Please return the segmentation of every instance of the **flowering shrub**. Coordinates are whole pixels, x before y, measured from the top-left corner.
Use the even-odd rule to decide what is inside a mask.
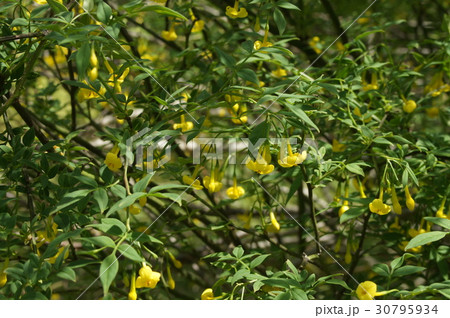
[[[239,0],[215,1],[4,0],[0,5],[0,110],[1,120],[0,149],[0,298],[11,299],[441,299],[450,298],[448,231],[450,227],[448,203],[450,172],[449,100],[450,22],[448,1],[366,2]]]

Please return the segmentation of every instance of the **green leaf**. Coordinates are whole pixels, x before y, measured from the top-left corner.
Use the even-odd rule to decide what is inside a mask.
[[[148,174],[143,178],[136,183],[133,187],[133,191],[134,193],[139,192],[145,192],[145,190],[154,174],[156,173],[154,172],[152,172]]]
[[[262,263],[263,263],[265,259],[269,256],[271,255],[267,254],[264,254],[257,257],[250,262],[250,268],[254,268],[258,266]]]
[[[266,122],[268,121],[264,121],[262,122],[253,128],[249,136],[249,139],[250,141],[253,145],[257,143],[257,141],[261,138],[267,138],[270,128],[270,123]]]
[[[74,282],[76,282],[76,274],[74,270],[70,267],[65,267],[59,272],[58,272],[56,276],[62,279],[66,280],[70,280]]]
[[[109,216],[113,213],[120,210],[124,209],[130,206],[135,203],[136,200],[142,197],[147,195],[147,193],[143,192],[138,192],[130,195],[122,199],[114,204],[106,214],[107,218]]]
[[[359,166],[361,165],[357,163],[351,163],[346,165],[346,169],[349,170],[349,171],[362,176],[365,177],[363,169]]]
[[[234,68],[236,64],[236,60],[230,55],[226,53],[220,49],[216,47],[214,49],[217,53],[219,57],[220,62],[230,68]]]
[[[372,271],[379,275],[384,277],[388,277],[390,276],[390,272],[389,267],[385,264],[377,264],[372,267]]]
[[[24,134],[23,139],[23,144],[28,147],[31,146],[35,138],[35,132],[33,127],[32,127]]]
[[[153,6],[146,6],[146,7],[139,10],[140,12],[145,11],[151,11],[159,14],[173,17],[181,19],[185,21],[189,20],[184,16],[178,12],[166,7],[162,6],[155,5]]]
[[[274,11],[274,20],[276,24],[280,34],[281,35],[283,34],[286,28],[286,21],[283,14],[282,13],[277,7]]]
[[[114,280],[118,272],[119,266],[119,264],[116,257],[113,253],[105,258],[102,262],[101,264],[99,273],[103,288],[104,294],[105,296],[108,292],[111,284]]]
[[[256,74],[253,70],[246,68],[245,68],[238,71],[237,74],[239,77],[245,80],[256,84],[259,86],[259,81]]]
[[[424,219],[438,225],[442,227],[450,230],[450,220],[437,217],[425,217]]]
[[[67,12],[68,10],[63,4],[58,2],[54,0],[47,0],[48,5],[50,6],[55,14],[62,12]]]
[[[353,207],[351,208],[341,215],[340,219],[340,223],[343,223],[351,219],[358,217],[368,210],[367,207]]]
[[[90,46],[88,42],[86,42],[77,50],[75,59],[79,77],[84,78],[87,69],[89,65],[90,51]]]
[[[402,256],[397,258],[392,261],[390,265],[392,270],[394,271],[395,269],[399,267],[403,264],[404,260],[412,257],[416,257],[412,254],[408,253],[404,253]]]
[[[417,266],[406,265],[395,270],[392,276],[395,277],[400,277],[420,272],[426,269],[425,267],[421,267]]]
[[[301,11],[298,7],[291,3],[286,1],[281,1],[276,3],[277,6],[280,7],[291,10],[296,10]]]
[[[327,284],[338,285],[346,289],[351,291],[352,290],[347,284],[345,281],[338,279],[330,279],[325,281]]]
[[[73,206],[81,200],[85,198],[92,190],[84,189],[80,190],[77,190],[64,195],[63,197],[54,209],[49,213],[53,213]]]
[[[94,199],[97,203],[99,207],[101,212],[103,213],[106,209],[108,205],[108,197],[107,192],[106,190],[102,188],[98,188],[98,189],[94,191],[93,196]]]
[[[116,246],[115,242],[110,238],[106,236],[96,236],[94,237],[85,237],[79,238],[83,241],[85,241],[93,244],[100,247],[104,247],[115,248]]]
[[[139,263],[145,261],[143,257],[139,255],[135,249],[130,245],[126,244],[121,244],[118,248],[119,252],[124,256],[131,260]]]
[[[242,247],[240,246],[236,247],[235,247],[232,252],[233,255],[237,257],[235,258],[240,258],[244,255],[244,251]]]
[[[434,232],[429,232],[417,235],[417,236],[410,240],[406,247],[405,246],[405,251],[416,247],[436,241],[437,241],[445,237],[448,233],[439,231],[432,231]]]
[[[320,132],[319,128],[315,125],[304,111],[300,108],[302,106],[298,105],[296,106],[294,105],[286,104],[289,109],[298,117],[304,122],[308,125],[314,128],[319,132]]]
[[[112,15],[112,10],[110,6],[109,5],[102,1],[101,0],[98,4],[96,15],[100,22],[107,24],[110,19]]]
[[[91,224],[88,226],[96,228],[102,232],[117,236],[121,235],[126,232],[126,227],[124,223],[119,220],[114,218],[103,218],[105,219],[101,219],[101,223],[99,224]]]
[[[148,193],[150,194],[158,192],[162,190],[177,188],[187,188],[188,186],[189,185],[173,184],[162,184],[164,185],[160,185],[152,187]]]

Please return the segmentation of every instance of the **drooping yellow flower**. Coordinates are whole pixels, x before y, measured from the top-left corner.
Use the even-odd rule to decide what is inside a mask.
[[[377,80],[377,75],[374,71],[371,76],[371,82],[369,83],[368,84],[365,80],[365,75],[363,75],[363,91],[377,90],[379,88]]]
[[[435,106],[428,108],[427,107],[425,111],[426,111],[427,116],[431,118],[435,118],[438,117],[439,113],[439,107]]]
[[[117,93],[121,93],[122,91],[122,86],[121,86],[124,81],[126,77],[129,73],[130,69],[127,67],[119,77],[114,71],[114,69],[110,66],[109,62],[105,59],[104,62],[110,76],[108,80],[108,86],[113,87],[115,92]],[[121,68],[120,66],[119,69]]]
[[[395,188],[393,185],[391,188],[391,195],[392,199],[393,209],[396,214],[401,215],[402,213],[402,208],[398,200],[398,199]]]
[[[332,145],[332,151],[335,152],[341,152],[345,151],[346,147],[346,145],[339,142],[338,140],[334,139],[333,138]]]
[[[205,289],[202,293],[201,296],[201,300],[214,300],[214,296],[213,291],[211,288],[207,288],[209,289]]]
[[[248,118],[246,115],[247,110],[247,106],[245,104],[239,105],[241,104],[235,103],[229,110],[230,113],[233,117],[231,119],[233,123],[238,124],[244,124],[247,122]]]
[[[274,45],[272,43],[268,41],[268,35],[269,29],[268,24],[265,29],[265,32],[264,37],[262,42],[258,40],[254,42],[254,49],[257,50],[258,50],[264,47],[270,47]]]
[[[175,41],[178,37],[178,36],[175,30],[175,24],[172,23],[169,29],[170,30],[166,30],[162,31],[161,36],[161,37],[167,41]]]
[[[181,269],[182,267],[182,263],[177,259],[175,257],[169,250],[168,252],[169,258],[170,258],[173,264],[177,269]]]
[[[399,224],[399,218],[397,217],[395,217],[394,223],[390,225],[389,229],[393,231],[399,231],[401,230],[401,226]]]
[[[405,189],[406,205],[410,211],[413,211],[415,207],[415,202],[411,196],[408,186],[406,186]]]
[[[348,200],[347,199],[349,196],[349,187],[348,182],[347,180],[345,187],[345,192],[344,197],[346,198],[343,203],[343,204],[340,208],[338,213],[340,218],[342,215],[343,214],[350,209]]]
[[[9,258],[6,258],[2,268],[1,267],[0,274],[0,288],[4,287],[6,285],[7,281],[7,274],[5,272],[9,264]]]
[[[64,254],[63,259],[67,259],[69,255],[69,250],[64,247],[60,247],[58,250],[58,251],[54,256],[47,259],[48,262],[52,264],[53,264],[57,261],[55,260],[64,252],[65,248],[66,250]]]
[[[352,249],[351,243],[347,241],[346,251],[345,255],[344,260],[346,264],[350,264],[352,262],[352,258],[351,247]]]
[[[336,47],[338,51],[343,52],[347,49],[345,47],[344,44],[340,41],[336,41]]]
[[[227,189],[227,193],[228,197],[235,200],[239,198],[245,194],[245,191],[243,187],[239,186],[237,186],[237,180],[235,176],[233,179],[233,186]]]
[[[94,46],[91,47],[91,52],[89,61],[90,63],[91,69],[88,70],[88,76],[91,81],[95,81],[98,77],[98,59],[95,52]]]
[[[277,69],[271,72],[272,76],[276,77],[277,78],[281,78],[287,76],[287,72],[284,68],[283,70],[280,66],[277,66]]]
[[[383,203],[383,190],[381,187],[380,191],[380,195],[378,199],[374,199],[369,205],[369,207],[370,211],[377,214],[382,215],[388,214],[391,210],[391,207],[388,205]]]
[[[248,16],[248,13],[246,9],[244,8],[240,8],[239,10],[239,0],[235,0],[234,7],[228,6],[226,8],[226,15],[231,18],[233,19],[240,18],[244,18]]]
[[[281,227],[277,220],[273,211],[271,211],[269,215],[270,215],[270,219],[271,223],[266,226],[267,233],[268,232],[275,233],[279,232]]]
[[[403,104],[403,108],[404,112],[408,113],[412,113],[416,108],[417,106],[415,102],[416,101],[410,100],[405,100]]]
[[[171,273],[170,268],[171,267],[167,266],[167,285],[171,290],[175,289],[175,282],[173,278]]]
[[[274,169],[274,165],[270,164],[271,160],[270,148],[269,145],[266,145],[261,147],[258,153],[256,160],[249,160],[246,165],[246,167],[260,174],[267,174],[271,173]]]
[[[119,170],[122,166],[122,164],[121,160],[118,156],[119,149],[118,147],[114,147],[106,156],[106,158],[104,162],[111,171],[115,172]]]
[[[133,272],[131,276],[131,283],[130,290],[128,294],[128,300],[137,300],[136,284],[135,273]]]
[[[134,215],[136,215],[140,214],[141,210],[141,206],[137,205],[138,204],[134,204],[129,207],[129,212]]]
[[[320,54],[322,51],[318,44],[320,44],[320,38],[318,36],[314,36],[309,42],[310,47],[317,53],[315,54]]]
[[[440,95],[444,92],[449,92],[450,90],[450,85],[444,83],[443,78],[443,76],[444,72],[442,71],[437,73],[433,76],[431,81],[430,84],[425,86],[425,91],[424,89],[425,94],[431,94],[432,97],[436,97]]]
[[[405,251],[415,253],[420,253],[422,251],[423,247],[424,246],[419,246],[405,250],[406,246],[408,245],[409,241],[403,241],[397,246],[403,251]]]
[[[155,288],[160,279],[161,274],[158,272],[152,271],[152,269],[147,265],[143,265],[139,271],[139,275],[137,279],[136,280],[136,288]]]
[[[190,130],[193,129],[194,126],[192,122],[190,121],[186,121],[185,119],[185,115],[181,115],[181,123],[179,124],[173,124],[173,129],[181,129],[182,132],[185,132]]]
[[[187,185],[192,185],[190,186],[196,190],[200,190],[204,188],[203,187],[201,184],[199,179],[195,179],[196,177],[197,176],[192,176],[184,175],[182,178],[183,183]]]
[[[389,293],[395,291],[395,290],[386,291],[382,292],[377,292],[377,286],[374,282],[370,281],[367,281],[360,283],[357,288],[356,293],[357,297],[361,300],[372,300],[377,296],[381,296]]]
[[[145,195],[143,198],[142,196],[139,200],[139,204],[142,208],[143,207],[146,205],[147,201],[147,197]]]
[[[435,216],[440,218],[444,218],[444,219],[446,218],[450,220],[450,215],[446,215],[444,212],[445,204],[446,200],[446,196],[441,203],[440,207],[437,211]]]
[[[307,154],[306,150],[301,153],[293,153],[291,145],[288,141],[287,143],[287,155],[285,156],[284,152],[284,143],[282,146],[278,155],[278,161],[279,165],[285,168],[289,168],[300,164],[305,160],[306,160]]]
[[[106,93],[106,89],[103,87],[101,87],[98,91],[98,92],[91,86],[90,85],[91,89],[85,88],[80,88],[80,89],[77,94],[77,99],[81,102],[92,99],[98,98],[105,94]],[[89,84],[84,80],[83,79],[83,83],[89,86]]]
[[[203,20],[198,20],[191,9],[189,9],[190,17],[193,22],[194,20],[194,24],[191,31],[193,33],[201,32],[203,30],[205,23]]]
[[[205,176],[203,180],[204,187],[208,189],[209,193],[214,193],[220,191],[223,185],[220,181],[221,181],[221,174],[217,168],[212,171],[211,176]]]

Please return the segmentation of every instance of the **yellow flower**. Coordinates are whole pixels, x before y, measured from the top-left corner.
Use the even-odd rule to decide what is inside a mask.
[[[167,285],[171,290],[175,289],[175,282],[172,277],[171,273],[170,268],[171,267],[167,266],[167,276],[168,274]]]
[[[271,72],[271,73],[274,77],[279,78],[287,76],[287,71],[284,69],[283,69],[278,66],[277,65],[277,69]]]
[[[374,199],[369,205],[370,211],[377,214],[382,215],[388,214],[391,210],[391,207],[388,205],[384,204],[382,199]]]
[[[399,224],[399,218],[397,217],[395,217],[395,219],[394,223],[390,225],[389,229],[392,230],[396,231],[395,230],[401,231],[399,230],[401,230],[401,226]]]
[[[405,100],[403,106],[403,108],[404,112],[409,113],[411,113],[415,110],[417,106],[415,102],[416,101],[410,100]]]
[[[201,184],[199,179],[194,179],[194,178],[187,175],[184,175],[182,178],[184,184],[191,185],[192,183],[192,188],[196,189],[194,190],[199,190],[203,189],[203,186]]]
[[[344,52],[346,48],[345,48],[344,44],[340,41],[337,41],[336,43],[336,47],[338,51],[343,52]]]
[[[134,204],[129,207],[129,212],[134,215],[138,215],[141,211],[141,207],[138,205]]]
[[[418,247],[411,248],[407,250],[406,251],[416,253],[420,253],[422,251],[423,247],[421,246],[416,246]],[[403,241],[399,244],[399,248],[404,252],[406,247],[409,242],[410,241]]]
[[[318,44],[320,44],[320,38],[316,36],[314,36],[309,42],[309,44],[313,49],[316,53],[317,54],[319,54],[323,51],[319,48]]]
[[[339,142],[338,140],[334,139],[333,138],[332,145],[332,151],[335,152],[341,152],[345,151],[346,147],[346,145]]]
[[[137,300],[137,296],[136,287],[135,282],[136,284],[135,275],[135,274],[134,271],[131,277],[131,285],[130,290],[128,294],[128,300]]]
[[[0,288],[4,287],[6,285],[7,281],[7,274],[4,272],[8,266],[9,262],[9,258],[6,258],[2,268],[0,271]]]
[[[60,247],[58,250],[58,251],[54,256],[47,259],[48,262],[52,264],[54,264],[59,256],[64,251],[65,247]],[[66,260],[69,255],[69,251],[67,248],[63,257]]]
[[[155,288],[160,279],[161,274],[152,270],[149,266],[145,265],[143,265],[139,271],[139,275],[137,279],[136,280],[136,288]]]
[[[250,160],[247,162],[246,167],[260,174],[267,174],[271,173],[274,169],[274,166],[270,164],[271,160],[271,156],[269,146],[267,145],[262,147],[261,147],[257,157],[254,161]]]
[[[231,119],[233,123],[238,124],[243,124],[247,122],[248,118],[246,115],[244,115],[247,111],[247,107],[245,104],[241,106],[237,103],[229,110],[229,111],[233,118]]]
[[[185,120],[185,115],[181,115],[181,123],[179,124],[175,124],[173,125],[173,129],[181,129],[182,132],[185,132],[190,130],[193,129],[194,126],[192,122],[188,121]]]
[[[450,220],[450,215],[446,215],[444,212],[445,205],[446,199],[445,197],[441,203],[440,207],[437,211],[436,213],[436,217],[443,218],[445,219],[446,218]]]
[[[143,207],[146,205],[147,201],[147,197],[145,195],[143,198],[142,196],[139,200],[139,204],[142,208]]]
[[[346,264],[350,264],[352,261],[351,247],[351,243],[347,242],[346,251],[344,259]]]
[[[377,214],[382,215],[388,214],[391,210],[391,208],[390,206],[383,203],[383,188],[381,188],[380,191],[380,195],[378,199],[374,199],[369,205],[370,211]]]
[[[366,281],[361,283],[360,283],[357,288],[356,293],[357,297],[361,300],[372,300],[377,296],[381,296],[394,291],[396,290],[385,291],[383,292],[377,292],[377,286],[374,282],[370,281]]]
[[[160,4],[165,4],[167,0],[152,0],[152,1],[157,3]]]
[[[436,97],[440,95],[444,92],[449,92],[450,90],[450,85],[444,83],[443,80],[443,73],[442,71],[440,72],[435,74],[432,79],[430,84],[426,86],[424,91],[426,95],[427,94],[431,93],[431,97]]]
[[[279,232],[280,228],[281,228],[280,225],[277,220],[272,210],[270,213],[270,219],[271,223],[266,226],[266,229],[268,232],[275,233]]]
[[[237,181],[236,177],[234,177],[233,186],[227,189],[227,193],[228,197],[235,200],[239,198],[245,194],[245,191],[243,187],[239,186],[237,186]]]
[[[113,87],[116,93],[121,93],[122,89],[121,85],[124,81],[126,77],[129,73],[130,69],[129,70],[128,66],[118,78],[117,75],[114,71],[114,69],[110,66],[109,62],[105,59],[104,62],[107,69],[110,75],[109,79],[108,80],[108,86]]]
[[[122,166],[122,164],[121,160],[118,156],[118,151],[120,150],[116,147],[114,147],[113,150],[112,150],[107,154],[104,162],[111,171],[115,172],[119,170]]]
[[[206,289],[205,289],[201,295],[201,300],[213,300],[214,298],[213,290],[210,288]]]
[[[182,268],[182,264],[179,260],[178,261],[172,253],[168,252],[169,257],[171,260],[173,264],[177,269],[181,269]]]
[[[214,169],[211,174],[211,176],[208,176],[204,177],[203,182],[204,186],[208,189],[209,193],[212,193],[217,192],[221,190],[223,184],[220,182],[221,178],[221,175],[218,169]]]
[[[88,71],[88,76],[91,81],[95,81],[98,77],[98,68],[96,67],[94,67],[89,70]]]
[[[399,203],[395,188],[392,185],[391,189],[391,193],[392,199],[393,209],[396,214],[401,215],[402,213],[402,208],[400,204]]]
[[[194,24],[192,28],[192,32],[194,33],[201,32],[204,28],[205,22],[202,20],[196,20],[194,23]]]
[[[264,47],[270,47],[274,45],[272,43],[268,41],[268,32],[269,30],[268,25],[265,30],[265,32],[264,37],[262,42],[258,40],[254,42],[254,49],[257,50],[258,50]]]
[[[279,157],[278,161],[279,165],[285,168],[289,168],[300,164],[306,159],[307,155],[306,150],[301,153],[295,153],[295,155],[292,151],[292,148],[289,142],[287,144],[287,152],[288,152],[287,156],[283,157],[281,157],[281,153],[284,148],[285,148],[283,144],[282,146],[278,156]]]
[[[408,186],[406,186],[405,189],[406,204],[409,210],[412,211],[414,210],[415,206],[415,202],[411,196]]]
[[[161,35],[163,39],[164,39],[167,41],[174,41],[178,38],[177,34],[175,30],[175,25],[176,24],[172,23],[169,29],[170,30],[166,30],[162,31]]]
[[[340,217],[350,208],[348,204],[349,204],[348,200],[344,200],[343,204],[339,210],[338,215],[339,213],[339,217]],[[348,179],[346,182],[345,188],[345,192],[344,197],[347,199],[349,196],[349,190]]]
[[[431,118],[435,118],[438,117],[439,113],[439,107],[435,106],[428,108],[426,108],[426,112],[427,116]]]
[[[248,16],[248,13],[246,9],[244,8],[240,8],[239,10],[239,0],[235,0],[234,7],[228,6],[226,8],[226,15],[231,18],[233,19],[240,18],[244,18]]]
[[[39,249],[44,243],[49,243],[54,240],[57,235],[58,229],[58,228],[57,224],[53,222],[53,220],[50,216],[47,221],[45,230],[41,231],[36,231],[37,238],[36,239],[36,245]]]
[[[90,58],[89,60],[91,67],[98,67],[98,59],[96,55],[94,47],[92,47],[91,50]]]
[[[371,83],[366,83],[365,80],[365,75],[363,75],[363,91],[377,90],[379,87],[377,81],[377,75],[376,73],[372,73],[371,78]]]

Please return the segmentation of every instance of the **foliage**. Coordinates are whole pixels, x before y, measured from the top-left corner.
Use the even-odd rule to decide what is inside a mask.
[[[449,124],[450,22],[448,1],[435,0],[399,2],[379,1],[366,10],[370,3],[297,0],[200,1],[4,0],[0,5],[0,114],[2,118],[0,138],[0,298],[11,299],[349,299],[358,297],[356,282],[375,281],[374,295],[386,299],[450,299],[448,229],[449,164],[450,148]],[[138,138],[157,140],[158,149],[142,154]],[[233,139],[237,156],[229,155]],[[192,160],[200,152],[198,164]],[[211,140],[224,140],[222,146]],[[223,150],[222,158],[213,155]]]

